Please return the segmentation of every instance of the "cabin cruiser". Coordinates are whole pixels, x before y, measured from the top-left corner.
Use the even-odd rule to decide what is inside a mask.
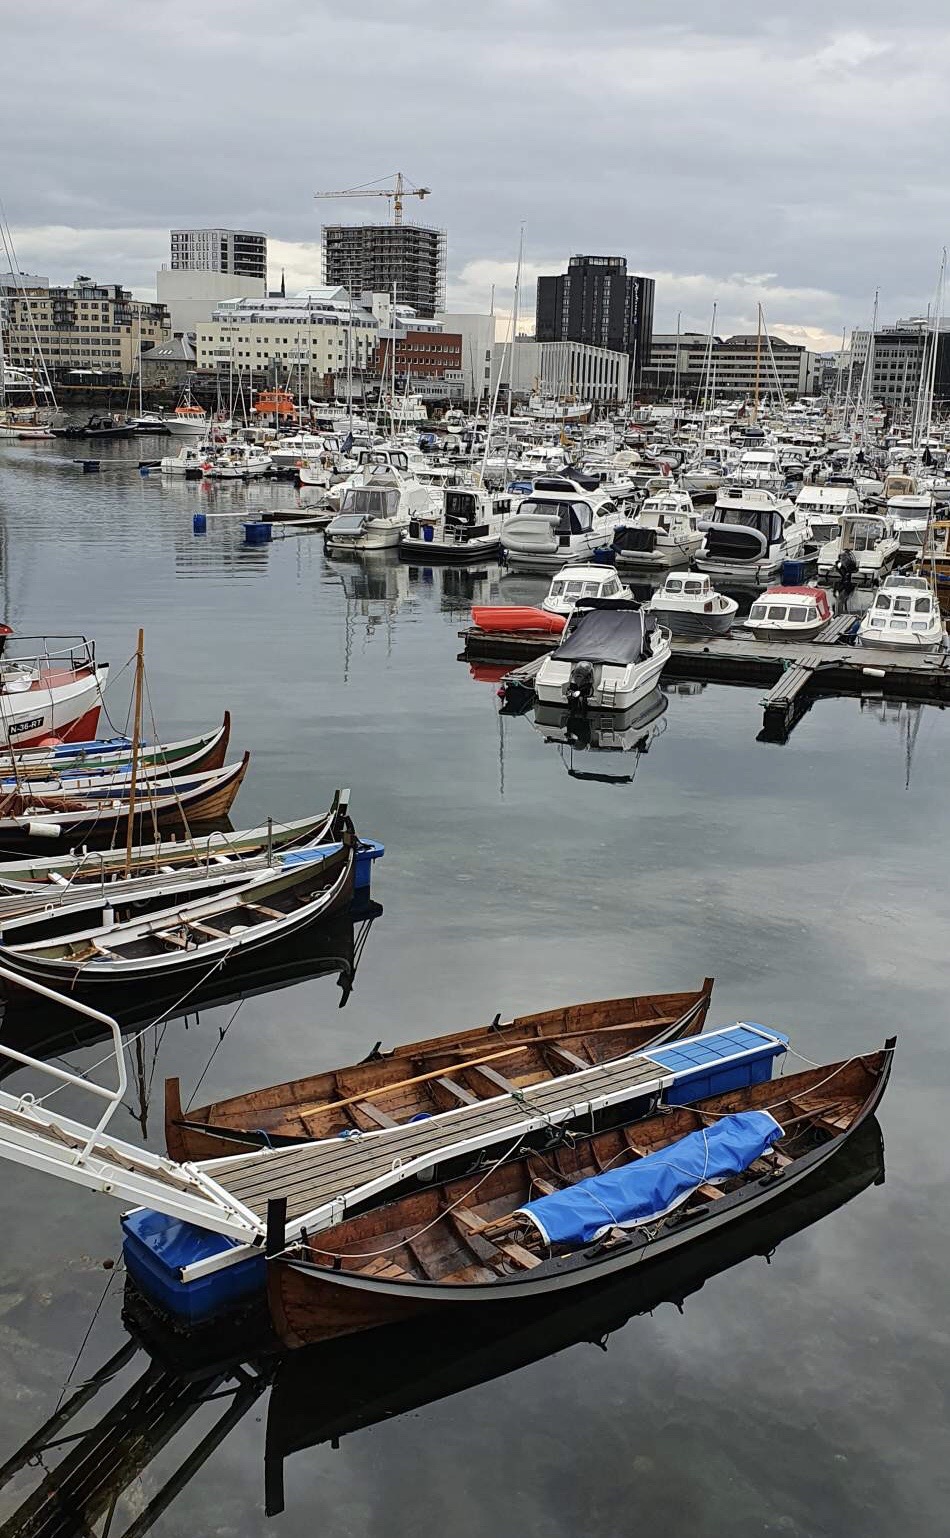
[[[705,538],[694,562],[699,569],[720,580],[763,585],[778,573],[784,561],[803,558],[807,551],[809,531],[807,523],[798,518],[794,504],[769,490],[732,484],[719,492],[710,519],[701,523]]]
[[[211,458],[201,467],[211,479],[243,479],[259,477],[271,470],[271,457],[255,444],[247,442],[231,442],[216,450]]]
[[[191,401],[190,397],[186,394],[185,398],[181,401],[172,414],[164,419],[166,431],[172,436],[206,438],[211,425],[211,418],[202,408]]]
[[[730,630],[738,609],[737,601],[716,591],[707,575],[698,572],[678,573],[667,576],[664,586],[653,594],[645,607],[667,626],[673,635],[688,637],[725,634]]]
[[[813,541],[820,547],[836,538],[840,532],[840,520],[845,513],[860,513],[861,501],[853,482],[846,478],[829,478],[825,483],[804,485],[795,499],[796,515],[808,524]]]
[[[858,631],[858,638],[862,645],[932,651],[945,644],[945,629],[937,598],[926,577],[900,574],[892,574],[885,579],[871,606],[862,618]]]
[[[399,545],[401,557],[429,563],[437,561],[461,563],[500,556],[502,526],[511,513],[513,499],[508,496],[495,496],[481,487],[470,486],[447,488],[442,495],[442,508],[438,511],[423,511],[411,517],[408,529],[400,537]]]
[[[679,484],[692,495],[706,496],[717,493],[727,476],[726,468],[716,452],[707,450],[702,456],[687,462],[682,468],[679,477]]]
[[[558,647],[542,661],[535,678],[536,698],[542,704],[564,707],[573,712],[585,712],[590,709],[626,711],[653,691],[671,654],[670,633],[635,601],[591,598],[579,600],[569,618]]]
[[[274,468],[280,470],[299,468],[300,462],[321,458],[326,451],[325,435],[308,432],[299,432],[278,438],[268,449]]]
[[[344,493],[341,509],[327,526],[325,537],[327,550],[334,553],[349,553],[398,547],[403,535],[409,531],[412,519],[427,514],[431,509],[430,492],[416,481],[402,477],[395,468],[385,464],[376,466],[359,485],[352,485]]]
[[[363,447],[356,452],[357,467],[349,476],[333,485],[328,492],[328,501],[341,509],[349,491],[368,485],[378,470],[385,469],[392,471],[405,491],[421,492],[420,496],[413,496],[413,512],[438,512],[441,507],[441,495],[435,489],[425,485],[412,472],[408,450],[386,446]]]
[[[581,490],[576,483],[561,475],[536,479],[532,492],[522,499],[517,509],[502,529],[502,547],[511,565],[524,569],[549,568],[587,561],[598,547],[609,543],[619,516],[615,503],[599,490]]]
[[[777,585],[769,588],[753,604],[745,624],[757,640],[800,640],[811,639],[825,627],[832,617],[826,593],[819,587]]]
[[[785,485],[787,477],[781,463],[779,452],[776,448],[746,448],[740,456],[738,462],[732,470],[730,478],[736,485],[781,492]]]
[[[839,535],[820,549],[818,560],[818,579],[844,581],[853,585],[873,585],[879,583],[894,565],[899,545],[888,518],[876,514],[861,512],[842,517]]]
[[[548,593],[541,606],[545,612],[568,617],[581,599],[594,598],[620,598],[629,600],[633,597],[629,589],[623,586],[613,567],[602,565],[565,566],[553,579]]]
[[[616,530],[613,543],[618,567],[623,569],[650,571],[688,565],[702,545],[703,535],[689,494],[673,486],[647,498],[634,519]]]
[[[936,500],[933,490],[923,488],[922,483],[907,475],[890,473],[884,482],[885,512],[892,522],[893,531],[898,541],[898,559],[911,560],[919,557],[924,545],[928,523],[934,516]]]

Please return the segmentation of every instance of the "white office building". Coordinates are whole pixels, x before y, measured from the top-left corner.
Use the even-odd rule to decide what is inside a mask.
[[[436,315],[439,327],[446,333],[460,335],[462,340],[462,399],[474,405],[480,398],[487,400],[492,387],[492,362],[495,343],[495,316],[489,315],[454,312]]]
[[[516,396],[540,395],[545,398],[569,399],[603,405],[621,405],[627,398],[630,359],[626,353],[572,341],[543,342],[519,337],[515,342],[510,363],[508,344],[494,343],[491,380],[493,392],[500,373],[502,393],[506,391],[511,368],[512,393]]]
[[[199,325],[194,336],[198,371],[260,373],[273,380],[276,369],[278,381],[291,381],[302,375],[313,380],[329,374],[340,379],[350,367],[355,372],[371,369],[380,324],[370,311],[352,302],[345,288],[320,286],[288,297],[227,299],[216,304],[210,320]]]

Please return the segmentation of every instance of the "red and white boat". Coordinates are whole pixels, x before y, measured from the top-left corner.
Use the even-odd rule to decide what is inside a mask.
[[[54,742],[87,740],[96,737],[104,687],[108,676],[108,665],[96,663],[94,644],[83,637],[17,637],[17,655],[11,656],[6,644],[0,664],[0,748],[22,748]],[[4,644],[11,631],[6,626],[0,627]]]

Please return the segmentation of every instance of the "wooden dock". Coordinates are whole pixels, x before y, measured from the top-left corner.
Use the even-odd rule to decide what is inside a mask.
[[[816,698],[849,695],[883,696],[894,700],[945,704],[950,702],[950,653],[911,654],[901,648],[864,648],[850,639],[860,617],[846,614],[832,619],[820,634],[809,642],[763,642],[740,632],[726,636],[691,639],[673,637],[671,657],[664,671],[664,678],[749,686],[765,686],[768,692],[763,699],[763,727],[759,740],[784,741]],[[463,661],[510,661],[515,668],[553,651],[559,637],[545,634],[486,632],[472,626],[458,633],[464,642]]]

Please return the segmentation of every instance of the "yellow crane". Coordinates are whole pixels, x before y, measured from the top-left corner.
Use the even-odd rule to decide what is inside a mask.
[[[423,187],[418,188],[409,183],[402,172],[396,172],[394,178],[394,185],[381,188],[372,183],[368,183],[353,189],[317,193],[313,195],[317,200],[351,197],[363,198],[370,196],[383,196],[393,201],[393,224],[402,225],[403,201],[405,197],[417,197],[421,200],[430,194],[431,189]]]

